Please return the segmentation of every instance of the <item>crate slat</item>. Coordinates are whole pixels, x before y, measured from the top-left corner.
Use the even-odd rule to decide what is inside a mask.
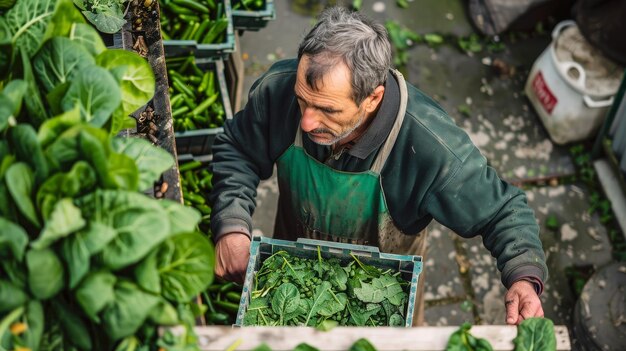
[[[195,327],[199,340],[199,348],[204,351],[223,351],[236,344],[236,350],[241,351],[252,350],[262,343],[267,344],[273,351],[286,350],[293,350],[299,343],[305,343],[324,351],[346,351],[357,339],[366,338],[379,351],[403,350],[412,351],[443,351],[451,334],[458,330],[457,326],[403,328],[385,327],[339,327],[326,332],[306,327],[243,327],[233,328],[225,326]],[[515,326],[496,325],[472,326],[470,333],[476,337],[488,339],[495,351],[509,351],[514,349],[513,340],[518,332]],[[566,326],[559,325],[554,327],[557,343],[557,351],[571,350],[569,334]],[[183,332],[182,328],[170,329],[175,335]]]

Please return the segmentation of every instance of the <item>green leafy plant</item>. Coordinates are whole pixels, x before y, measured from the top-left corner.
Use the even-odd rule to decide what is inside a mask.
[[[405,9],[409,7],[409,2],[406,0],[396,0],[396,5],[400,8],[401,8]]]
[[[513,341],[515,345],[514,351],[529,351],[552,350],[556,350],[556,338],[554,332],[554,326],[552,320],[545,318],[528,318],[518,325],[517,330],[517,335]]]
[[[558,219],[555,215],[551,214],[546,217],[545,224],[546,228],[550,230],[555,231],[559,229],[560,227],[560,223]]]
[[[278,251],[264,261],[261,267],[255,275],[254,286],[244,320],[244,325],[291,325],[314,326],[320,329],[328,329],[338,325],[369,326],[403,326],[405,322],[405,311],[408,298],[407,288],[409,284],[396,273],[364,264],[353,254],[353,261],[343,265],[336,259],[310,259],[293,256],[285,251]]]
[[[91,23],[100,31],[104,33],[115,33],[119,31],[125,23],[124,14],[124,4],[127,0],[73,0],[75,5],[79,8],[87,20]]]
[[[135,126],[135,120],[128,116],[153,97],[155,86],[154,75],[149,64],[139,56],[123,50],[107,50],[96,31],[86,24],[69,0],[48,1],[40,3],[36,0],[34,6],[26,5],[29,1],[20,1],[0,19],[0,28],[8,28],[3,36],[0,32],[0,38],[6,37],[11,47],[10,56],[5,60],[0,60],[0,71],[10,73],[12,80],[18,78],[22,81],[25,110],[22,116],[36,127],[52,117],[69,111],[78,106],[81,120],[97,127],[104,127],[113,135],[123,129]],[[8,113],[0,113],[0,126],[12,115]],[[38,21],[28,21],[35,17]],[[9,93],[16,89],[5,90]]]
[[[154,78],[149,65],[136,54],[106,49],[94,29],[86,25],[73,5],[64,0],[31,3],[32,7],[24,6],[25,0],[21,0],[0,19],[0,26],[11,39],[10,60],[3,62],[9,70],[0,84],[0,293],[0,345],[1,349],[100,350],[148,349],[148,340],[156,339],[156,326],[180,324],[193,327],[198,310],[191,302],[192,298],[207,288],[213,280],[213,246],[206,236],[195,232],[200,215],[196,210],[168,200],[154,200],[140,192],[152,186],[162,173],[173,166],[175,160],[169,153],[142,139],[113,137],[117,117],[122,117],[148,102],[154,92]]]
[[[405,66],[409,59],[408,50],[417,43],[422,42],[422,36],[393,20],[390,20],[384,23],[395,51],[394,61],[394,65],[399,66]]]
[[[458,330],[453,333],[449,338],[448,342],[446,346],[446,351],[492,351],[493,349],[490,343],[485,339],[475,337],[470,333],[471,325],[469,322],[465,322],[460,326]]]

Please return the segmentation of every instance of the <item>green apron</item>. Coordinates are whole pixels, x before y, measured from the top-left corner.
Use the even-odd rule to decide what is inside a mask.
[[[364,172],[347,172],[336,170],[320,162],[306,153],[302,143],[302,132],[299,127],[294,142],[277,161],[277,174],[281,201],[288,201],[287,205],[297,224],[297,228],[290,228],[290,233],[275,233],[275,238],[295,240],[300,237],[375,246],[383,252],[425,256],[425,231],[416,236],[403,234],[393,223],[385,200],[380,173],[394,145],[405,115],[407,100],[407,86],[402,76],[398,71],[393,71],[400,88],[400,107],[390,134],[378,153],[370,169]],[[419,296],[415,306],[422,305],[421,310],[417,306],[413,325],[420,325],[424,307]],[[423,290],[423,274],[419,280]]]

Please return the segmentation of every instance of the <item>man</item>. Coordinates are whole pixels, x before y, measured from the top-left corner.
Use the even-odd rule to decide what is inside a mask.
[[[528,206],[522,191],[502,181],[466,135],[437,104],[403,79],[402,75],[391,68],[391,48],[385,28],[359,14],[340,7],[324,10],[317,23],[299,45],[298,59],[277,62],[253,84],[246,107],[225,125],[224,133],[217,136],[213,149],[212,231],[216,242],[216,274],[227,279],[242,281],[249,257],[251,217],[255,207],[256,188],[260,180],[269,178],[276,164],[280,195],[274,237],[292,240],[305,237],[377,246],[384,252],[424,255],[425,227],[433,218],[465,238],[482,235],[485,246],[497,260],[503,283],[508,289],[505,299],[508,324],[519,324],[523,319],[544,315],[539,297],[548,274],[533,211]],[[423,298],[419,298],[414,325],[420,325],[423,316]]]

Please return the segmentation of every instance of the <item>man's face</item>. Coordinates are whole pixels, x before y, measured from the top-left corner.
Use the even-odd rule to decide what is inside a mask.
[[[323,145],[332,145],[347,137],[363,124],[366,114],[363,103],[358,107],[351,97],[350,73],[348,67],[342,63],[331,69],[317,84],[317,89],[310,87],[306,82],[305,73],[309,64],[308,56],[303,56],[299,62],[295,87],[295,92],[302,115],[300,126],[313,142]]]

